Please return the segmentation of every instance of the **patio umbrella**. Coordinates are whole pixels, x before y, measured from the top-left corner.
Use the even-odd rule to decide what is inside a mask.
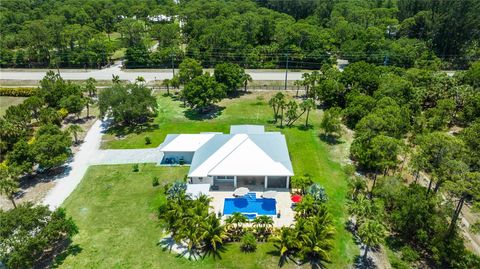
[[[235,196],[243,196],[249,193],[249,189],[244,187],[242,187],[235,189],[235,190],[233,194]]]
[[[277,193],[276,191],[267,191],[263,193],[262,197],[265,198],[275,198]]]
[[[302,196],[298,195],[293,195],[291,198],[292,202],[297,203],[301,202],[302,200]]]

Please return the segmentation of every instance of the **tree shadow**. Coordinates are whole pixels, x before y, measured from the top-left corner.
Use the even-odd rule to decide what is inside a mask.
[[[157,244],[157,246],[161,247],[162,251],[167,251],[172,252],[172,250],[176,253],[177,253],[176,257],[180,258],[181,257],[186,258],[189,260],[198,260],[202,258],[202,253],[197,249],[195,249],[189,250],[185,244],[178,244],[174,241],[172,237],[168,236],[161,239]]]
[[[303,124],[299,126],[298,125],[297,129],[302,131],[306,131],[311,130],[313,129],[313,125],[308,124],[308,125]]]
[[[64,120],[65,123],[68,124],[83,124],[87,122],[87,121],[93,117],[94,116],[84,117],[78,118],[77,116],[73,115],[68,115]]]
[[[218,258],[218,259],[222,259],[222,254],[226,252],[226,244],[221,244],[223,245],[218,246],[216,250],[207,250],[203,256],[202,259],[203,259],[208,256],[210,257],[211,256],[214,260]]]
[[[70,256],[75,256],[82,252],[82,250],[83,250],[81,246],[77,244],[72,244],[74,245],[69,245],[65,250],[56,255],[52,265],[51,268],[57,268],[61,265],[62,265],[66,258]]]
[[[374,269],[378,268],[376,264],[374,262],[372,258],[368,257],[366,258],[368,259],[364,259],[364,257],[360,255],[357,255],[354,259],[353,267],[356,269]]]
[[[145,132],[149,132],[158,129],[159,125],[155,123],[147,122],[144,123],[132,125],[117,125],[111,126],[107,129],[105,133],[114,135],[118,137],[127,136],[125,135],[132,134],[132,133],[139,134]]]
[[[385,245],[387,245],[391,250],[395,252],[400,251],[403,246],[405,246],[405,244],[400,238],[396,238],[392,236],[389,236],[385,238]]]
[[[46,171],[37,171],[30,174],[25,175],[21,177],[19,183],[20,191],[16,193],[15,198],[18,199],[22,198],[26,193],[24,190],[35,186],[40,183],[46,183],[54,181],[67,175],[71,172],[71,168],[67,163],[63,165]]]
[[[323,133],[319,135],[320,139],[324,142],[330,145],[336,145],[345,143],[345,142],[339,139],[339,137],[331,135],[327,135]]]
[[[194,109],[190,108],[184,111],[184,116],[189,119],[191,120],[200,121],[213,119],[218,117],[222,114],[225,107],[221,106],[213,105],[209,106],[209,107],[201,109]]]
[[[237,90],[234,92],[228,95],[227,96],[228,99],[233,99],[243,97],[241,96],[252,94],[252,92],[247,90],[248,91],[244,91],[243,89],[241,90]]]

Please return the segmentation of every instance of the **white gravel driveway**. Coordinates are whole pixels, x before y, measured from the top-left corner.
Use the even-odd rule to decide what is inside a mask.
[[[66,173],[55,180],[55,185],[47,194],[43,200],[42,204],[48,205],[51,210],[58,208],[73,191],[81,181],[87,170],[90,165],[107,164],[151,163],[155,163],[159,161],[161,157],[161,153],[155,148],[149,149],[106,150],[99,150],[104,129],[103,122],[98,119],[92,126],[88,132],[79,150],[75,155],[70,163],[67,164]]]

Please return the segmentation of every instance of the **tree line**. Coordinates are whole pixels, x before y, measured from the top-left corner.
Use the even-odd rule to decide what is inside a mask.
[[[70,237],[78,233],[78,229],[72,219],[68,217],[62,208],[51,211],[47,206],[35,205],[29,203],[15,204],[21,182],[30,180],[28,175],[48,173],[61,166],[73,155],[70,149],[73,143],[78,144],[78,134],[82,132],[82,128],[75,124],[63,124],[65,119],[68,115],[79,117],[81,112],[87,107],[87,119],[89,115],[89,109],[96,99],[96,93],[95,80],[89,79],[82,85],[65,81],[58,75],[50,70],[40,82],[40,87],[31,92],[30,96],[21,104],[8,107],[5,114],[0,120],[0,194],[6,197],[11,201],[13,208],[9,210],[0,209],[0,262],[8,268],[35,268],[45,264],[51,264],[57,255],[69,248]]]
[[[82,85],[65,81],[58,75],[50,70],[40,82],[40,87],[21,104],[8,107],[4,116],[0,120],[0,155],[1,193],[6,195],[12,202],[15,208],[15,194],[18,190],[19,182],[22,177],[36,173],[48,172],[64,164],[72,155],[70,147],[73,143],[78,143],[78,135],[82,130],[79,125],[71,124],[62,129],[62,122],[69,115],[74,115],[78,118],[86,106],[87,110],[87,119],[90,115],[90,106],[96,102],[96,88],[94,79],[89,79]]]
[[[474,0],[437,1],[406,0],[392,1],[388,0],[350,1],[337,0],[281,1],[260,0],[211,1],[197,0],[181,1],[178,5],[169,0],[158,1],[96,1],[88,0],[76,1],[66,0],[58,2],[27,2],[16,0],[8,0],[2,6],[1,33],[3,37],[0,43],[1,66],[28,67],[99,67],[109,64],[114,53],[124,50],[126,67],[170,67],[178,65],[185,58],[192,58],[201,62],[203,67],[211,67],[224,62],[236,63],[245,68],[268,68],[287,67],[317,69],[326,63],[333,63],[339,57],[353,62],[362,61],[376,64],[437,69],[441,67],[450,68],[463,68],[479,57],[478,34],[480,5]],[[167,15],[165,20],[154,20],[158,15]]]
[[[327,65],[320,70],[305,74],[300,84],[305,88],[306,98],[312,98],[325,110],[321,124],[326,136],[338,137],[342,130],[342,123],[355,131],[350,150],[351,158],[356,166],[350,173],[350,212],[353,216],[351,229],[365,246],[364,260],[368,261],[368,250],[388,241],[389,246],[398,249],[404,261],[394,261],[399,265],[417,266],[424,261],[435,267],[460,268],[474,268],[480,264],[480,259],[464,247],[459,222],[460,216],[467,203],[475,207],[480,195],[479,145],[478,140],[480,132],[480,104],[479,83],[480,62],[474,63],[466,72],[459,72],[452,76],[423,69],[404,69],[396,67],[380,67],[364,62],[358,62],[347,66],[343,73]],[[354,175],[355,168],[367,176],[367,181]],[[478,223],[474,223],[468,231],[475,233]]]

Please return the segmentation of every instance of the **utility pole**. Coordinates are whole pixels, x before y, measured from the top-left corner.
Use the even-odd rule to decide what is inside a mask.
[[[173,52],[171,55],[171,63],[173,76],[175,76],[174,60],[174,58],[175,54]]]
[[[287,83],[288,73],[289,53],[284,54],[286,55],[286,62],[285,77],[285,84],[284,89],[286,92],[287,88]]]

